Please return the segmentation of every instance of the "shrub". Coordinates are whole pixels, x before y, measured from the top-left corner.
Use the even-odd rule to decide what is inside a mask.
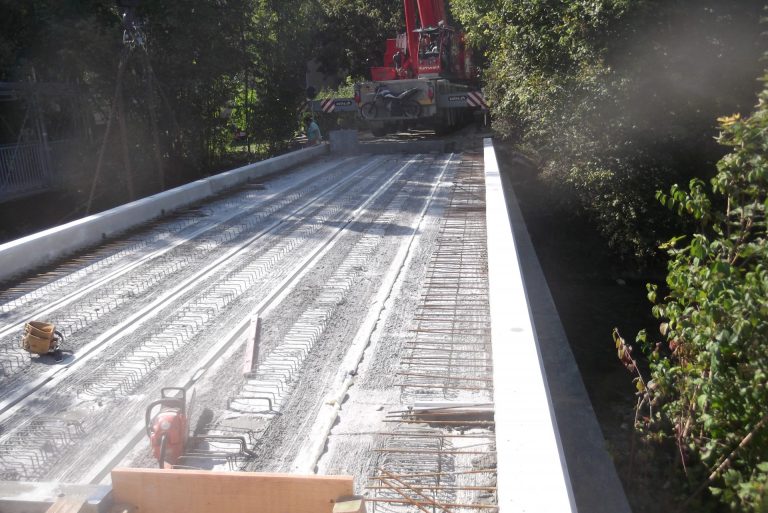
[[[540,164],[549,183],[558,185],[561,199],[576,213],[584,213],[627,267],[652,264],[658,244],[681,229],[676,219],[655,207],[654,191],[697,177],[710,178],[723,149],[714,143],[714,118],[722,113],[750,107],[757,89],[753,79],[760,71],[760,18],[764,2],[755,0],[733,2],[714,0],[572,0],[565,2],[544,2],[537,0],[453,0],[450,7],[468,30],[470,41],[484,48],[489,67],[483,72],[484,90],[492,110],[493,126],[500,134],[522,144]]]
[[[638,333],[638,340],[645,348],[650,358],[650,380],[636,379],[644,414],[640,415],[638,426],[650,437],[662,436],[676,441],[684,467],[703,484],[694,488],[693,496],[706,488],[734,511],[765,511],[768,506],[768,295],[768,245],[766,241],[768,198],[768,87],[761,92],[755,113],[744,119],[737,115],[721,119],[719,142],[732,150],[718,162],[716,176],[711,180],[712,196],[707,195],[703,180],[692,179],[687,190],[673,185],[669,194],[657,193],[660,202],[678,214],[692,216],[701,227],[692,237],[675,237],[665,245],[669,258],[663,298],[659,286],[648,285],[654,316],[662,321],[660,327],[663,342],[653,343],[645,332]],[[625,363],[629,363],[626,345],[617,336],[617,347]]]

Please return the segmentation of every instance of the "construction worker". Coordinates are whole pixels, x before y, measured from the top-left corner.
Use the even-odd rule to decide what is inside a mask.
[[[322,140],[322,136],[319,127],[310,114],[307,114],[304,118],[307,140],[307,146],[312,146],[319,145]]]
[[[403,61],[404,57],[402,52],[398,49],[393,55],[392,59],[395,70],[399,72],[403,65]]]

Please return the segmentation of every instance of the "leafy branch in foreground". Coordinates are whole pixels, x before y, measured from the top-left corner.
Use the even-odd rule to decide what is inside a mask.
[[[664,247],[669,256],[664,297],[656,284],[647,287],[663,340],[654,344],[643,330],[636,338],[649,356],[649,379],[646,385],[639,387],[638,409],[650,408],[647,415],[637,415],[637,427],[651,439],[674,439],[693,489],[685,505],[705,489],[734,511],[765,511],[768,506],[768,345],[768,246],[766,239],[768,200],[768,87],[761,92],[755,112],[746,119],[736,115],[719,119],[721,131],[718,141],[732,150],[718,164],[718,173],[711,181],[712,197],[707,195],[703,181],[692,179],[687,191],[675,185],[668,194],[658,193],[657,198],[671,210],[694,217],[702,226],[698,234],[671,239]]]

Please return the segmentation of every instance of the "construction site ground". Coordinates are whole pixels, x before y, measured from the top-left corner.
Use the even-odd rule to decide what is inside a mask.
[[[154,467],[144,429],[144,408],[167,386],[187,386],[194,434],[241,437],[252,456],[230,441],[201,440],[179,464],[193,468],[353,475],[358,486],[381,511],[417,507],[435,501],[477,511],[495,504],[495,449],[491,411],[492,391],[482,154],[479,145],[454,154],[326,156],[282,174],[250,184],[140,228],[12,285],[0,294],[0,473],[3,480],[104,483],[115,466]],[[29,356],[18,347],[24,322],[33,317],[53,322],[64,335],[63,358]],[[261,328],[257,357],[250,373],[243,370],[250,320],[258,316]],[[421,490],[419,498],[404,499],[403,490]],[[423,405],[443,408],[424,417]]]

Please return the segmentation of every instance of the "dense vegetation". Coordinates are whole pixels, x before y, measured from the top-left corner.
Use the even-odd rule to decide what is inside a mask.
[[[321,71],[331,74],[339,73],[359,79],[366,77],[371,66],[380,66],[383,60],[384,40],[402,31],[404,25],[401,1],[383,0],[326,0],[319,3],[320,15],[316,21],[315,56],[319,63]]]
[[[702,180],[693,179],[687,192],[674,185],[669,194],[659,194],[660,202],[681,213],[686,213],[701,222],[701,229],[691,237],[672,239],[668,244],[669,262],[665,297],[658,298],[658,286],[649,286],[649,297],[654,304],[654,315],[662,321],[660,330],[665,343],[653,343],[644,332],[639,335],[651,357],[650,382],[641,388],[641,408],[646,408],[641,426],[651,434],[660,432],[674,438],[685,464],[706,469],[708,474],[697,493],[707,486],[735,511],[764,511],[768,504],[768,387],[768,350],[768,254],[766,214],[768,203],[768,94],[768,88],[761,93],[757,111],[743,121],[739,115],[721,118],[720,142],[733,150],[718,163],[718,172],[711,182],[712,192],[718,199],[708,197]]]
[[[193,179],[244,160],[269,156],[286,150],[300,128],[299,118],[305,103],[307,61],[315,58],[324,72],[363,76],[371,64],[380,61],[384,38],[393,35],[401,23],[402,9],[398,2],[350,0],[180,0],[168,3],[137,0],[0,0],[0,81],[66,84],[76,89],[77,97],[46,95],[44,113],[50,126],[54,117],[66,118],[70,127],[48,134],[53,139],[80,139],[67,147],[66,159],[57,154],[57,161],[70,160],[68,187],[79,195],[93,187],[103,207]],[[14,142],[27,120],[25,99],[4,104],[0,144]]]
[[[635,373],[640,402],[636,427],[681,462],[679,501],[692,512],[717,507],[718,501],[702,497],[702,491],[717,496],[722,506],[737,511],[764,511],[768,504],[768,444],[766,335],[768,331],[768,252],[765,239],[766,177],[766,95],[752,118],[725,117],[718,145],[716,118],[734,113],[748,114],[758,91],[765,43],[760,39],[763,1],[649,0],[585,0],[557,1],[515,0],[452,0],[453,8],[476,44],[486,49],[485,90],[493,105],[494,126],[539,164],[544,176],[568,207],[589,219],[618,258],[617,269],[640,269],[659,265],[658,246],[671,237],[666,284],[649,288],[655,316],[661,321],[662,345],[642,332],[637,341],[647,349],[651,378],[644,377],[624,340],[615,333],[621,360]],[[712,178],[714,196],[704,194],[704,183]],[[681,223],[676,211],[694,214]],[[689,193],[673,184],[691,182]]]
[[[661,320],[662,343],[643,331],[637,336],[650,360],[650,376],[645,378],[632,355],[632,349],[616,332],[615,341],[624,365],[636,375],[638,427],[654,440],[674,440],[682,465],[690,470],[690,478],[701,482],[685,502],[697,504],[698,495],[707,488],[734,511],[764,511],[768,503],[768,416],[764,407],[768,402],[768,353],[764,345],[768,335],[768,257],[766,212],[768,208],[768,88],[761,93],[756,112],[744,120],[739,114],[721,118],[720,142],[733,150],[718,163],[718,172],[711,181],[712,197],[705,192],[705,182],[694,177],[686,190],[674,184],[668,193],[657,193],[661,203],[681,215],[691,216],[701,226],[691,237],[677,236],[664,245],[669,255],[666,294],[660,298],[658,285],[647,286],[655,317]]]
[[[79,102],[69,118],[86,120],[86,126],[75,127],[62,137],[79,137],[77,161],[93,170],[102,168],[101,193],[135,186],[139,195],[193,179],[231,163],[235,133],[248,151],[269,155],[284,149],[299,127],[298,115],[304,101],[306,63],[312,54],[313,20],[318,8],[313,3],[299,0],[182,0],[171,2],[155,2],[100,0],[39,0],[24,2],[1,0],[0,5],[0,80],[9,81],[68,84],[77,88]],[[69,100],[53,96],[57,111]],[[126,11],[136,24],[120,19]]]
[[[722,152],[713,142],[715,119],[724,113],[747,110],[754,101],[762,47],[759,43],[761,2],[683,0],[574,0],[566,2],[503,0],[453,0],[453,9],[477,44],[488,48],[489,67],[484,71],[485,89],[493,104],[495,128],[504,135],[517,137],[555,183],[563,184],[562,195],[592,216],[617,254],[641,264],[647,262],[657,244],[665,239],[664,228],[672,228],[668,216],[655,207],[654,191],[710,171]]]

